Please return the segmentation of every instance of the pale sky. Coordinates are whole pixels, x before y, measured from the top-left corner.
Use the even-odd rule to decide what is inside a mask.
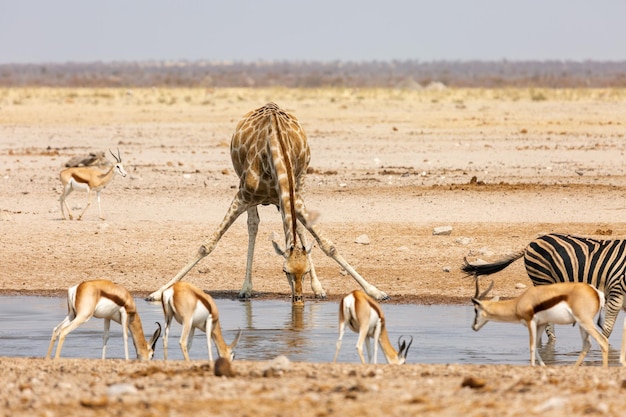
[[[620,0],[416,0],[310,0],[212,0],[208,1],[122,0],[0,0],[0,63],[46,63],[166,60],[253,61],[264,60],[357,61],[420,60],[599,60],[626,61],[626,1]]]

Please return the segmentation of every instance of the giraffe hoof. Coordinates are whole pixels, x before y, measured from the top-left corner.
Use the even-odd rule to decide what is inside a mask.
[[[252,298],[252,294],[249,292],[243,291],[238,294],[238,298],[243,299],[250,299]]]
[[[326,293],[319,293],[321,294],[316,294],[315,297],[317,299],[326,299],[327,297]]]

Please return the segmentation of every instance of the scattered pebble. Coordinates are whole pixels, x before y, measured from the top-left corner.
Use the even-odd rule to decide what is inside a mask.
[[[567,402],[567,399],[562,397],[552,397],[547,400],[541,404],[540,404],[533,409],[533,412],[537,413],[541,413],[552,410],[565,408],[564,407]]]
[[[367,234],[362,234],[355,239],[355,243],[364,245],[368,245],[370,244],[370,240]]]
[[[116,384],[110,385],[107,389],[107,396],[118,396],[126,394],[137,394],[137,388],[133,384],[125,383]]]
[[[214,376],[234,377],[235,374],[232,368],[232,363],[226,358],[220,357],[215,361],[214,368]]]
[[[480,378],[469,376],[471,377],[466,377],[462,382],[461,386],[464,387],[468,387],[472,389],[479,389],[485,387],[487,381],[481,378]]]
[[[276,377],[280,376],[289,369],[291,363],[287,357],[283,355],[281,355],[268,362],[267,366],[263,370],[263,377]]]
[[[470,244],[473,240],[472,238],[468,237],[460,237],[456,239],[455,238],[455,242],[462,245],[466,245]]]
[[[452,226],[440,226],[434,228],[432,234],[435,235],[450,235],[452,231]]]

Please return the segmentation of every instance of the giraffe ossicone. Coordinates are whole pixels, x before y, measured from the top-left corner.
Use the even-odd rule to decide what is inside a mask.
[[[222,236],[240,215],[247,211],[248,217],[247,223],[249,238],[245,278],[239,297],[246,298],[252,296],[252,264],[259,221],[257,205],[275,205],[281,213],[284,235],[284,247],[279,244],[276,237],[271,238],[276,252],[284,258],[283,269],[292,290],[292,303],[296,305],[303,304],[302,285],[304,278],[309,274],[313,292],[317,298],[325,298],[326,294],[318,279],[311,257],[312,245],[307,244],[306,229],[318,243],[321,250],[344,268],[369,295],[379,300],[388,299],[387,295],[361,277],[339,253],[333,242],[324,237],[316,224],[317,213],[307,213],[302,195],[306,173],[310,160],[310,150],[305,133],[296,117],[271,102],[245,114],[236,127],[230,147],[233,166],[239,178],[239,188],[227,212],[217,229],[201,247],[194,258],[170,281],[149,296],[147,300],[160,300],[163,291],[184,277],[201,259],[210,254]]]

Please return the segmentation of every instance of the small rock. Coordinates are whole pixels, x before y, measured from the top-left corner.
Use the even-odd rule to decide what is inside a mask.
[[[473,240],[472,238],[466,237],[460,237],[456,239],[455,242],[462,245],[466,245],[470,244]]]
[[[474,389],[479,389],[485,387],[486,383],[485,379],[469,376],[471,377],[466,377],[462,382],[461,386],[464,387],[468,387]]]
[[[450,272],[452,268],[451,266],[445,266],[442,268],[443,272]]]
[[[231,362],[226,358],[220,357],[215,361],[214,368],[214,375],[217,376],[234,377],[235,375],[234,371],[233,371]]]
[[[82,406],[88,408],[95,408],[106,407],[108,404],[108,398],[106,395],[102,395],[98,397],[88,398],[84,398],[80,400],[81,407]]]
[[[290,366],[290,361],[285,355],[281,355],[268,362],[267,366],[263,370],[263,377],[274,377],[281,376],[284,372],[284,371],[288,370]]]
[[[560,409],[564,408],[565,404],[567,403],[567,399],[563,397],[552,397],[541,404],[535,407],[532,411],[536,413],[542,413],[551,410]]]
[[[362,234],[355,239],[355,243],[364,245],[368,245],[370,244],[370,240],[368,236],[366,234]]]
[[[450,235],[452,231],[452,226],[440,226],[434,228],[432,234],[435,235]]]
[[[524,289],[528,287],[525,284],[521,283],[516,283],[515,286],[516,289]]]
[[[107,396],[117,396],[127,394],[137,394],[137,389],[133,384],[125,383],[118,384],[114,384],[109,386],[107,390]]]

